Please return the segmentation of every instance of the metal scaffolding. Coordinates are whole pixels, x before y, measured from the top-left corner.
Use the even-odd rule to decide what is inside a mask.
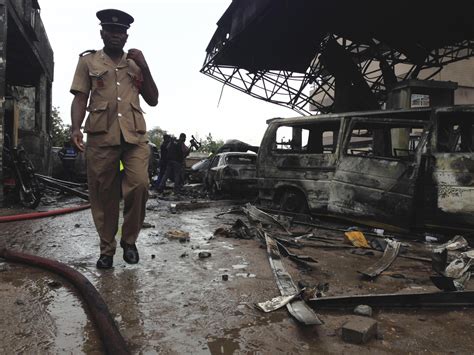
[[[214,47],[208,48],[208,52],[201,72],[233,88],[262,100],[290,108],[303,115],[313,114],[316,112],[329,113],[334,111],[335,91],[335,76],[329,72],[321,59],[322,54],[328,41],[334,40],[348,53],[355,64],[380,105],[386,101],[387,91],[392,83],[390,79],[397,81],[409,79],[418,79],[427,80],[431,79],[441,71],[445,65],[474,56],[474,40],[465,40],[459,43],[432,50],[421,64],[415,62],[402,53],[375,40],[369,45],[355,42],[330,34],[325,37],[314,54],[314,58],[311,64],[304,73],[280,70],[259,70],[253,71],[229,65],[218,64],[215,59],[219,52],[225,49],[225,42],[217,42]]]

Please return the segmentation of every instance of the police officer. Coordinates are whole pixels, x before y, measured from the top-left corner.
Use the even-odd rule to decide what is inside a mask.
[[[120,244],[123,249],[123,257],[126,262],[133,264],[139,262],[139,255],[135,244],[145,216],[145,206],[148,196],[148,164],[150,151],[147,145],[146,125],[139,100],[140,94],[149,106],[156,106],[158,102],[158,90],[142,52],[137,49],[130,49],[127,54],[123,49],[128,37],[127,31],[134,20],[132,16],[120,10],[108,9],[96,13],[102,27],[100,33],[104,46],[102,50],[85,52],[80,55],[70,92],[74,95],[71,108],[72,128],[71,139],[76,148],[86,153],[89,194],[93,219],[100,238],[100,257],[96,264],[98,268],[112,268],[116,245],[115,237],[118,227],[120,194],[122,189],[124,204],[122,234]],[[83,135],[80,129],[87,110],[89,113],[83,130],[88,134],[87,147],[84,146]],[[119,170],[120,160],[124,166],[123,179],[120,178]]]

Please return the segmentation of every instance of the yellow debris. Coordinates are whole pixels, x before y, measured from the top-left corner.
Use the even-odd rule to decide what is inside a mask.
[[[345,236],[348,241],[354,246],[360,248],[370,248],[370,247],[363,233],[359,231],[347,231],[349,232],[345,232]]]

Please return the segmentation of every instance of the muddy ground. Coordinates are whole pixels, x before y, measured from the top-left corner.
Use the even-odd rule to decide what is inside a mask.
[[[375,309],[373,318],[379,322],[379,337],[364,345],[355,345],[342,342],[341,326],[354,316],[351,309],[334,311],[321,310],[317,312],[325,324],[318,326],[302,326],[291,317],[285,308],[266,314],[253,308],[254,303],[269,300],[279,294],[268,260],[266,250],[259,241],[213,237],[214,230],[220,226],[229,227],[242,215],[228,214],[216,218],[217,214],[231,208],[230,204],[221,202],[211,207],[173,213],[169,205],[176,202],[151,198],[148,203],[146,222],[153,227],[142,230],[138,243],[141,259],[138,265],[128,265],[122,260],[121,249],[117,250],[113,269],[104,271],[94,268],[99,253],[98,240],[89,210],[50,218],[0,224],[0,246],[58,260],[83,273],[96,287],[106,302],[131,352],[135,354],[228,354],[251,353],[273,354],[350,353],[472,353],[474,349],[474,309],[432,310],[399,310]],[[40,269],[0,261],[0,331],[2,335],[0,353],[76,353],[99,354],[104,352],[92,322],[75,290],[63,279]],[[301,271],[289,260],[283,261],[295,282],[302,281],[313,285],[323,281],[329,283],[328,296],[375,293],[436,291],[429,279],[431,264],[398,258],[388,271],[374,281],[364,281],[356,271],[372,265],[381,255],[365,256],[352,254],[352,249],[305,248],[294,252],[311,256],[319,261],[311,271]],[[190,241],[184,242],[165,236],[169,230],[181,230],[189,233]],[[54,205],[40,207],[45,210],[80,202],[60,198]],[[317,235],[344,239],[341,232],[316,230]],[[210,251],[211,257],[201,260],[198,255],[202,251]],[[426,245],[416,243],[411,250],[424,250]],[[2,215],[16,212],[4,208]],[[302,233],[308,227],[299,227]],[[222,275],[229,275],[225,282]],[[467,288],[473,289],[471,281]]]

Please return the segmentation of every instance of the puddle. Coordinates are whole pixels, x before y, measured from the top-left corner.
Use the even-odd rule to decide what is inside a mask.
[[[233,354],[241,350],[239,342],[237,341],[240,337],[239,333],[241,332],[237,329],[233,329],[225,332],[227,337],[217,338],[208,338],[208,345],[210,353],[214,355],[217,354]]]

